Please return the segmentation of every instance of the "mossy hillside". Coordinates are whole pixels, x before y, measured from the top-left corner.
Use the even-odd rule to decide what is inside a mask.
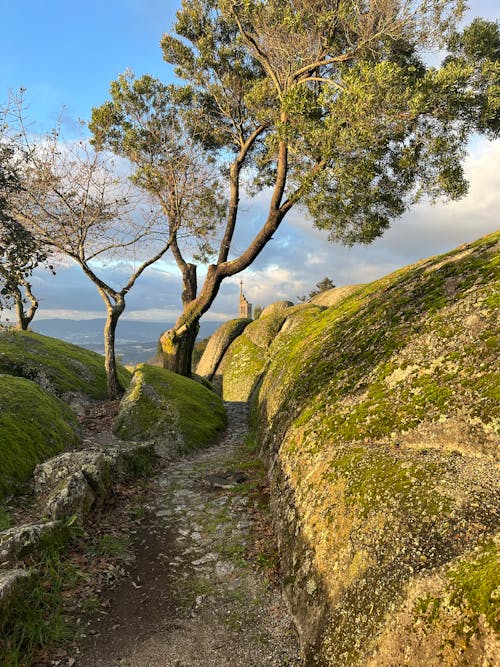
[[[445,255],[421,262],[357,290],[336,306],[308,318],[295,329],[281,333],[271,347],[272,359],[264,376],[255,410],[260,440],[273,460],[272,488],[277,527],[283,547],[287,592],[300,628],[304,648],[312,665],[362,665],[427,664],[426,660],[406,663],[404,655],[395,657],[375,639],[390,625],[397,609],[404,606],[407,592],[481,542],[495,529],[497,480],[491,460],[497,445],[497,405],[495,401],[495,336],[494,295],[497,288],[499,233]],[[485,614],[476,643],[485,647],[491,640],[492,628]],[[377,662],[369,663],[370,654],[377,654]],[[466,657],[475,664],[471,647]],[[399,642],[404,647],[411,630]],[[462,664],[446,658],[445,665]]]
[[[60,400],[41,389],[36,383],[25,379],[6,375],[0,375],[0,495],[11,493],[19,485],[29,480],[35,466],[42,461],[79,442],[79,429],[76,419],[70,409]]]
[[[80,393],[97,399],[106,397],[106,376],[103,356],[75,345],[35,333],[10,330],[0,330],[0,372],[33,380],[43,388],[61,397],[69,393]],[[120,382],[127,387],[132,374],[123,367],[119,367]]]
[[[231,344],[220,365],[217,372],[222,378],[222,398],[227,401],[248,401],[261,375],[266,363],[266,353],[243,333]]]
[[[297,426],[308,424],[312,430],[332,433],[343,442],[368,438],[391,440],[400,432],[409,432],[423,422],[442,423],[457,416],[472,429],[489,437],[498,429],[496,316],[491,300],[499,285],[491,278],[498,275],[498,233],[472,245],[405,269],[356,291],[337,306],[327,310],[288,337],[286,346],[279,346],[279,336],[273,350],[273,362],[266,374],[261,395],[266,397],[264,421],[270,420],[274,426],[266,430],[271,434],[281,429],[278,420],[283,419],[285,428],[292,412],[297,418]],[[309,419],[317,414],[317,423]],[[457,396],[464,398],[459,402],[453,399]]]
[[[142,364],[136,367],[130,386],[122,401],[119,414],[115,421],[114,428],[115,434],[124,440],[147,440],[154,441],[161,445],[170,453],[183,453],[209,445],[225,426],[226,418],[223,403],[215,393],[195,381],[157,367]]]

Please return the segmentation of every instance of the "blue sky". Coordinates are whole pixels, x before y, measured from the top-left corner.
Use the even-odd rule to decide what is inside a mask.
[[[163,61],[158,41],[171,25],[180,2],[173,0],[88,0],[84,2],[55,0],[0,0],[0,105],[10,91],[26,87],[31,116],[42,131],[54,123],[64,104],[68,118],[88,120],[92,107],[106,101],[109,83],[128,67],[138,75],[147,72],[168,81],[173,73]],[[250,301],[264,305],[278,298],[294,298],[307,292],[321,278],[328,275],[338,285],[369,281],[423,257],[443,251],[497,229],[500,206],[500,142],[489,143],[477,138],[471,145],[467,168],[471,182],[470,194],[462,202],[432,207],[423,203],[394,223],[393,228],[372,246],[348,249],[327,243],[324,234],[312,229],[298,212],[292,214],[252,268],[243,275],[245,290]],[[73,318],[102,316],[102,304],[93,287],[75,266],[59,268],[56,278],[43,274],[36,275],[35,285],[41,298],[40,318],[61,316]],[[167,260],[146,272],[129,296],[125,317],[138,319],[171,320],[178,313],[180,300],[179,274]],[[222,319],[235,315],[240,276],[225,284],[207,319]],[[468,20],[477,14],[494,20],[500,15],[499,0],[472,0]],[[248,228],[258,228],[262,211],[257,201],[246,213]]]

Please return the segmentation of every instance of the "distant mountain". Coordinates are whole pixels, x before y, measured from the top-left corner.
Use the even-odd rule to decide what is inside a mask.
[[[156,352],[158,339],[164,331],[173,326],[173,323],[164,323],[144,321],[120,320],[117,327],[116,346],[116,353],[122,357],[122,363],[133,364],[150,359]],[[79,345],[102,354],[104,350],[103,343],[103,331],[105,320],[101,318],[86,320],[70,320],[69,319],[42,319],[34,321],[31,327],[33,331]],[[221,322],[201,322],[200,328],[199,339],[209,337],[220,326]]]

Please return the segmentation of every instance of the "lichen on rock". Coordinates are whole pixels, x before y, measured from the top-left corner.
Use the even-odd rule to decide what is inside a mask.
[[[226,351],[235,338],[239,336],[251,322],[252,320],[244,318],[230,320],[219,327],[210,338],[196,369],[197,374],[211,381]]]
[[[284,325],[268,350],[268,360],[253,410],[256,417],[258,439],[269,460],[274,515],[281,548],[286,593],[295,617],[307,664],[327,666],[361,666],[494,664],[493,640],[498,609],[498,581],[491,576],[498,567],[498,552],[491,545],[498,527],[498,386],[498,321],[495,313],[500,237],[498,233],[436,258],[425,260],[368,285],[356,286],[326,310],[304,311],[293,327]],[[488,590],[481,588],[480,580],[488,579]]]

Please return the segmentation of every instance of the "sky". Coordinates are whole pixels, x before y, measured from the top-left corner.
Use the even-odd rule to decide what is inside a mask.
[[[167,82],[172,80],[172,70],[163,61],[159,44],[161,37],[172,25],[181,0],[17,0],[0,0],[0,105],[10,92],[24,87],[35,129],[42,131],[55,123],[64,105],[69,132],[77,119],[88,120],[92,109],[106,101],[110,82],[128,68],[137,74],[149,73]],[[223,283],[220,293],[205,319],[222,321],[237,315],[239,281],[243,278],[246,297],[255,305],[265,305],[279,299],[297,300],[298,296],[308,293],[318,281],[328,275],[337,286],[370,281],[424,257],[437,254],[499,229],[500,195],[500,141],[491,142],[475,137],[469,147],[466,169],[470,182],[470,192],[462,201],[432,206],[423,202],[394,222],[391,229],[372,245],[347,248],[327,242],[325,234],[313,228],[300,211],[293,210],[255,263],[243,273]],[[58,268],[56,277],[38,271],[34,277],[34,289],[41,300],[37,319],[56,317],[82,319],[104,316],[103,304],[94,287],[76,266],[66,264]],[[129,294],[124,318],[129,319],[172,322],[180,312],[181,276],[168,258],[147,270]],[[249,206],[244,203],[245,234],[236,239],[236,250],[243,249],[250,233],[260,227],[265,205],[263,196]],[[499,0],[471,0],[467,22],[475,16],[498,20],[500,15]],[[129,266],[113,265],[106,275],[116,286],[125,281]]]

